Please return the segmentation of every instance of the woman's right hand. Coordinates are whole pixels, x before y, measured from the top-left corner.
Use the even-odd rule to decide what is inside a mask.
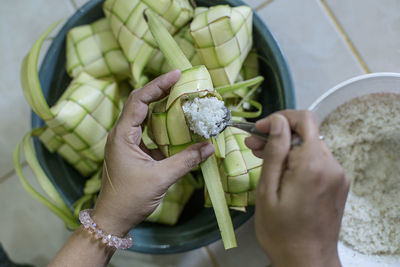
[[[269,134],[268,144],[253,136],[246,139],[246,145],[253,150],[255,155],[264,159],[263,167],[256,195],[256,204],[255,227],[258,240],[276,267],[305,266],[340,266],[337,249],[337,244],[343,212],[349,188],[349,181],[342,168],[330,152],[324,142],[320,140],[318,126],[314,115],[308,111],[285,110],[274,114],[257,122],[256,126],[257,130]],[[303,142],[300,146],[291,147],[290,141],[292,132],[296,133],[302,138]]]

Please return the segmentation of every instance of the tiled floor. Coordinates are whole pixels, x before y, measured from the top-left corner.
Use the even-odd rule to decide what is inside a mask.
[[[320,95],[336,84],[351,77],[371,71],[400,71],[400,2],[396,0],[375,1],[371,0],[247,0],[248,4],[256,10],[275,35],[287,57],[295,83],[298,108],[306,108]],[[30,111],[23,96],[19,81],[20,63],[35,39],[54,21],[68,17],[87,0],[15,0],[3,2],[0,11],[0,52],[0,78],[2,82],[0,104],[0,240],[12,258],[21,262],[29,262],[43,267],[67,238],[68,234],[60,220],[25,193],[13,171],[11,160],[12,149],[29,128]],[[220,241],[208,246],[188,253],[165,256],[155,256],[126,252],[120,252],[113,260],[114,266],[166,266],[213,267],[238,266],[265,267],[269,261],[256,242],[252,220],[237,230],[238,240],[240,247],[228,252],[224,251]],[[357,266],[350,256],[344,259],[344,266]],[[33,177],[27,168],[23,168],[29,178]]]
[[[332,22],[321,5],[319,1],[313,0],[298,1],[286,0],[276,0],[257,12],[265,21],[275,35],[287,57],[288,62],[291,69],[295,85],[297,101],[297,108],[303,109],[308,107],[323,92],[341,81],[363,73],[362,69]]]
[[[400,18],[399,14],[400,6],[400,1],[394,0],[384,0],[379,2],[372,0],[352,0],[348,1],[326,0],[327,5],[336,16],[337,20],[351,40],[358,51],[361,57],[366,63],[367,68],[372,72],[395,71],[400,73],[400,40],[399,36],[400,28]],[[377,36],[375,33],[379,33]]]
[[[36,266],[45,266],[60,248],[70,234],[66,229],[62,221],[25,192],[17,176],[13,175],[0,184],[0,209],[1,213],[0,222],[0,241],[12,259],[18,262],[32,263]],[[25,171],[28,177],[32,177],[34,175],[25,167]],[[32,183],[38,188],[38,183]],[[32,178],[31,181],[36,181]]]
[[[30,109],[25,100],[20,86],[19,77],[20,66],[23,59],[33,43],[33,41],[55,21],[69,17],[74,11],[72,4],[68,1],[38,0],[33,1],[25,0],[5,1],[0,9],[0,32],[2,35],[0,45],[0,49],[5,52],[0,53],[1,70],[0,75],[1,84],[0,91],[2,96],[0,99],[0,121],[1,125],[0,130],[0,178],[12,170],[11,157],[10,157],[13,147],[22,137],[24,133],[28,131],[30,118]],[[42,10],[49,10],[46,13]]]

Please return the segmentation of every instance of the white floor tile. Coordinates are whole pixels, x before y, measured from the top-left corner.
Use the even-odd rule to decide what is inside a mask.
[[[250,6],[254,9],[258,7],[262,4],[266,2],[268,2],[271,0],[245,0],[244,2]]]
[[[30,128],[30,109],[23,95],[20,83],[20,67],[23,59],[38,36],[43,32],[54,22],[60,19],[68,17],[72,14],[74,10],[71,4],[68,0],[61,0],[57,1],[49,0],[37,0],[33,1],[21,0],[15,0],[11,1],[4,1],[0,10],[0,34],[2,37],[0,44],[0,50],[3,51],[0,55],[0,79],[2,83],[0,87],[0,126],[0,177],[12,170],[11,153],[15,145]]]
[[[385,0],[381,1],[367,0],[352,0],[348,1],[326,0],[327,4],[334,14],[340,24],[366,63],[371,72],[389,71],[400,72],[400,15],[400,1],[396,0]]]
[[[238,244],[238,248],[231,249],[226,251],[223,246],[222,241],[218,241],[208,246],[211,252],[219,267],[235,267],[237,266],[266,267],[270,262],[262,249],[259,245],[257,241],[254,229],[254,217],[235,231],[237,239]]]
[[[214,267],[211,262],[209,257],[204,248],[199,249],[184,253],[167,255],[154,255],[144,254],[127,251],[118,251],[114,256],[111,262],[115,267],[135,266],[146,267],[160,267],[158,266],[167,267]]]
[[[20,263],[30,263],[36,266],[46,266],[63,244],[70,234],[66,229],[64,223],[44,206],[33,198],[25,191],[16,175],[14,175],[0,184],[0,209],[1,213],[0,220],[0,240],[9,256],[14,261]],[[29,170],[26,166],[24,169],[26,176],[33,185],[38,189],[38,184]]]
[[[294,80],[297,102],[297,108],[303,109],[306,108],[323,93],[330,88],[340,82],[356,75],[363,74],[363,70],[348,47],[321,5],[319,1],[313,0],[298,1],[286,0],[281,0],[272,2],[264,8],[258,11],[259,14],[276,37],[281,47],[287,58],[292,74]]]

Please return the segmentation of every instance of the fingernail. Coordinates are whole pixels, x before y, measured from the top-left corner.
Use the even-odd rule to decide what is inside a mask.
[[[280,115],[273,115],[271,118],[270,135],[280,135],[282,131],[284,120],[283,122],[283,117]]]
[[[208,143],[206,143],[200,148],[200,152],[202,160],[206,159],[207,158],[213,154],[215,150],[214,146],[210,143],[206,142]]]

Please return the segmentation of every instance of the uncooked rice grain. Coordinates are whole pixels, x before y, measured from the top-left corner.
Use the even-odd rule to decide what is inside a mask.
[[[321,126],[321,133],[325,138],[327,144],[336,158],[342,165],[352,181],[348,199],[345,209],[340,237],[342,241],[361,253],[368,254],[400,254],[400,94],[386,94],[371,94],[354,99],[339,107],[324,120]]]

